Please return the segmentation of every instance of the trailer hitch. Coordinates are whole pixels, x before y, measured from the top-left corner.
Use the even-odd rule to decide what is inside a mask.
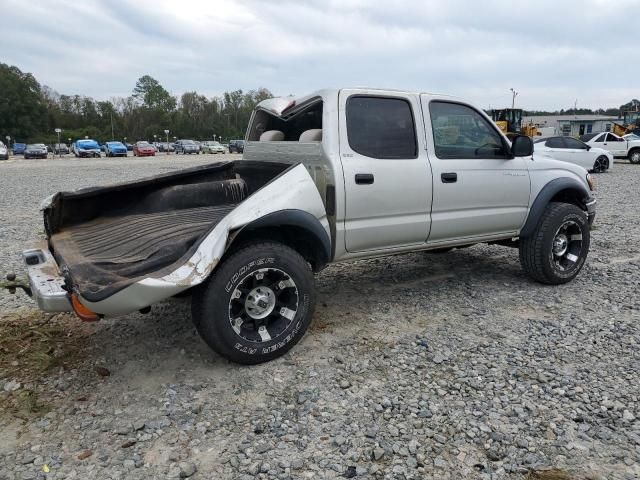
[[[32,297],[32,291],[30,286],[25,282],[18,280],[15,273],[10,273],[6,275],[6,281],[0,281],[0,288],[7,289],[10,294],[15,294],[17,289],[21,289],[30,297]]]

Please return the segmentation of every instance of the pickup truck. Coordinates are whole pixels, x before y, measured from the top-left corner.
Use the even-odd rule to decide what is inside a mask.
[[[615,158],[627,158],[632,164],[640,164],[640,139],[631,138],[627,139],[610,132],[603,132],[598,134],[592,135],[584,141],[590,146],[597,147],[609,151]]]
[[[220,162],[115,185],[54,194],[43,203],[46,246],[23,252],[33,297],[44,311],[74,311],[84,321],[148,310],[151,305],[178,295],[190,295],[195,327],[209,346],[231,361],[254,365],[280,356],[298,342],[311,322],[315,303],[314,274],[330,263],[423,250],[442,251],[484,242],[519,248],[521,266],[535,281],[554,285],[571,281],[580,271],[587,256],[596,202],[591,177],[582,166],[533,155],[532,139],[517,135],[510,143],[481,109],[455,97],[390,90],[360,89],[327,89],[299,98],[273,98],[260,103],[251,116],[242,160]]]

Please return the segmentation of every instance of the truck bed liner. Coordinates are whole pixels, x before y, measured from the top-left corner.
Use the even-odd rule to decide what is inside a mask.
[[[85,293],[99,291],[102,287],[146,274],[178,260],[200,237],[213,228],[226,215],[235,208],[236,204],[227,204],[219,206],[201,207],[167,212],[103,218],[68,228],[54,235],[51,240],[57,255],[64,259],[78,288]]]

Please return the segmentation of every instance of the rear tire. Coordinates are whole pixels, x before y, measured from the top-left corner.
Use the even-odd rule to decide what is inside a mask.
[[[192,304],[192,317],[197,330],[206,343],[215,351],[228,360],[242,364],[258,364],[274,359],[284,354],[301,339],[311,322],[315,304],[314,277],[308,264],[296,251],[282,244],[269,242],[252,244],[234,253],[222,263],[208,281],[194,293]]]
[[[588,254],[590,242],[590,229],[587,217],[584,211],[574,205],[565,203],[551,202],[546,208],[544,213],[533,233],[528,237],[520,239],[519,253],[522,268],[533,279],[541,283],[554,285],[566,283],[576,277],[584,265]]]

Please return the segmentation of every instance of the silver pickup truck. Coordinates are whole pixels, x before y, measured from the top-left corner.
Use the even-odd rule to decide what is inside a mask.
[[[591,178],[581,166],[534,156],[531,138],[519,136],[509,142],[481,109],[455,97],[391,90],[361,89],[327,89],[299,98],[276,98],[260,102],[249,120],[243,160],[216,163],[132,182],[55,194],[43,203],[47,246],[23,252],[33,297],[44,311],[74,311],[84,321],[148,310],[151,305],[180,294],[191,293],[193,322],[203,338],[216,352],[237,363],[254,364],[280,356],[298,342],[311,322],[315,300],[313,275],[329,263],[422,250],[444,250],[485,242],[519,248],[521,265],[534,280],[548,284],[567,283],[579,273],[587,256],[596,203]]]

